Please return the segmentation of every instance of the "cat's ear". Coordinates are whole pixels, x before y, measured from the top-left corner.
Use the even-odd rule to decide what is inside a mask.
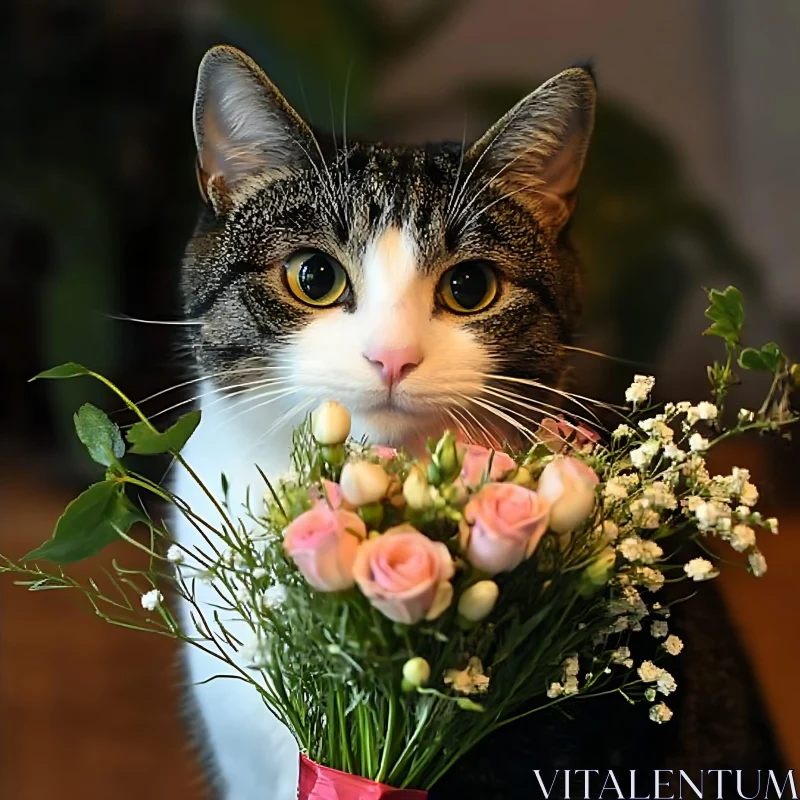
[[[249,178],[255,175],[270,177],[289,173],[318,151],[311,131],[262,71],[248,56],[232,47],[218,45],[206,53],[199,67],[194,106],[194,132],[198,156],[198,179],[202,194],[216,206],[229,197]]]
[[[596,99],[596,84],[589,68],[576,67],[564,71],[549,80],[521,101],[494,125],[466,154],[467,161],[474,159],[480,173],[504,194],[525,205],[544,226],[558,231],[567,222],[574,208],[576,191],[592,132]]]

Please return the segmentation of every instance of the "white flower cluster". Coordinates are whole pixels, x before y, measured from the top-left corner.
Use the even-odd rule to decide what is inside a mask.
[[[577,655],[568,656],[562,663],[563,675],[561,682],[552,682],[547,691],[547,696],[552,699],[557,697],[573,695],[579,693],[579,682],[578,677],[580,669]]]
[[[666,670],[658,666],[651,661],[647,660],[642,662],[637,671],[639,676],[644,683],[655,683],[655,690],[665,695],[673,693],[677,688],[677,684],[673,676]]]
[[[655,378],[651,376],[639,375],[635,375],[633,382],[629,388],[625,391],[625,399],[635,407],[645,401],[651,393],[655,383]]]
[[[445,672],[443,681],[446,685],[450,685],[458,692],[465,695],[476,694],[484,694],[488,691],[490,680],[484,673],[481,660],[476,657],[470,657],[466,668],[462,670],[450,669]]]

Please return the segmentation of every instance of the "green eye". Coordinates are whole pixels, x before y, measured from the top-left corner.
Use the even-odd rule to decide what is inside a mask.
[[[438,291],[442,303],[453,312],[464,314],[475,313],[484,309],[493,301],[497,293],[497,278],[495,272],[487,262],[481,261],[467,261],[457,265],[448,270],[442,277],[439,284]]]
[[[336,259],[317,251],[302,251],[292,255],[286,265],[286,275],[290,290],[302,302],[318,307],[331,306],[339,300],[347,288],[348,281],[346,272]]]

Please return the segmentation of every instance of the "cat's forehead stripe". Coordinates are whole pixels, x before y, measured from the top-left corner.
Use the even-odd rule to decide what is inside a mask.
[[[417,271],[417,259],[413,240],[407,228],[391,225],[381,232],[374,238],[366,250],[362,268],[364,281],[370,301],[380,303],[395,302],[403,296],[415,279]]]

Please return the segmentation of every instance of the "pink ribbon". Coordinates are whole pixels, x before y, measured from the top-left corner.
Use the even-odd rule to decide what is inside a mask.
[[[420,790],[398,789],[358,776],[353,775],[320,765],[301,754],[300,759],[299,786],[298,800],[426,800],[429,792]]]

